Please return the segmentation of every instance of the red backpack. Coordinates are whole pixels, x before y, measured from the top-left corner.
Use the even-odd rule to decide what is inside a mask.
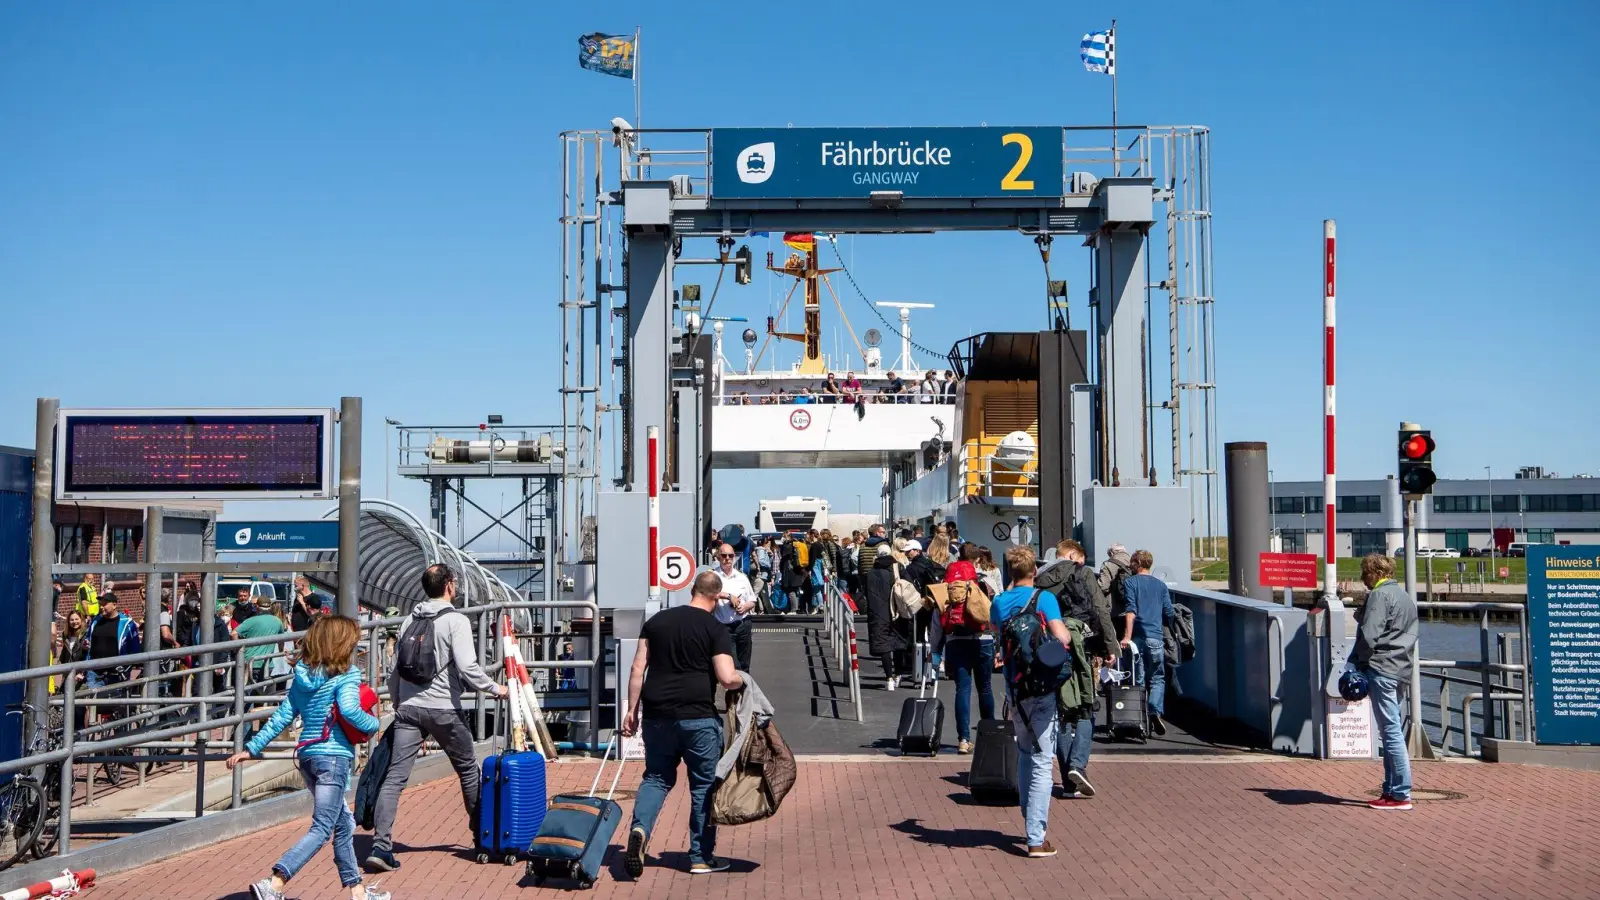
[[[975,583],[965,581],[953,581],[945,585],[948,601],[940,615],[940,628],[946,635],[959,634],[982,629],[982,623],[976,621],[967,612],[967,600],[971,591],[976,589]]]
[[[326,717],[321,735],[317,738],[300,741],[296,747],[297,751],[309,746],[329,740],[335,724],[342,729],[348,741],[353,745],[366,743],[376,732],[366,732],[345,719],[340,714],[336,697]],[[379,705],[379,697],[370,685],[362,681],[358,687],[361,709],[376,718]]]

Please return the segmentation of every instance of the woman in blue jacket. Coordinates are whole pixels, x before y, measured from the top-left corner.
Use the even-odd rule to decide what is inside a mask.
[[[331,837],[341,884],[349,889],[352,900],[390,900],[391,894],[364,885],[353,847],[354,817],[344,801],[355,757],[353,746],[339,720],[368,735],[379,730],[379,720],[362,708],[360,697],[361,675],[352,665],[354,651],[361,634],[356,620],[338,615],[317,618],[305,635],[303,657],[296,667],[288,696],[243,751],[226,760],[230,770],[247,759],[259,758],[265,747],[298,717],[302,723],[302,740],[296,749],[296,763],[314,802],[311,829],[273,865],[270,876],[251,885],[252,900],[283,900],[285,886]]]

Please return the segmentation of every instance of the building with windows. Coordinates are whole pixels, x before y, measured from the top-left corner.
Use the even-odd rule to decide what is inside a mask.
[[[1511,542],[1567,544],[1600,544],[1600,479],[1586,477],[1546,478],[1538,468],[1525,468],[1514,477],[1437,481],[1432,494],[1421,501],[1417,523],[1419,547],[1484,550],[1494,542],[1502,552]],[[1403,508],[1397,480],[1392,476],[1379,480],[1341,480],[1338,484],[1335,554],[1341,557],[1362,556],[1372,552],[1393,553],[1403,546]],[[1320,480],[1270,483],[1271,526],[1284,552],[1323,553],[1323,487]]]

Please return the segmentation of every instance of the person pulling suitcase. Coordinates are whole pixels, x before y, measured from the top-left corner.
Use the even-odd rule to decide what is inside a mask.
[[[394,734],[391,762],[375,803],[373,844],[363,866],[369,872],[396,871],[401,865],[393,853],[392,833],[401,796],[425,738],[433,738],[449,759],[459,779],[475,847],[481,777],[472,735],[462,718],[461,690],[464,685],[500,698],[508,695],[508,687],[496,683],[481,667],[469,620],[453,608],[457,592],[456,574],[445,564],[434,564],[424,571],[420,583],[428,599],[417,604],[403,622],[388,685],[396,710],[391,730]]]
[[[714,855],[717,830],[711,819],[712,791],[716,768],[724,749],[723,728],[714,703],[717,685],[732,693],[743,688],[745,680],[734,664],[734,645],[728,629],[714,615],[724,583],[716,572],[706,570],[694,579],[690,604],[659,611],[645,622],[629,677],[629,708],[620,728],[623,736],[643,735],[646,770],[638,790],[624,859],[626,871],[635,879],[642,875],[652,831],[666,798],[676,782],[680,761],[687,766],[690,792],[689,833],[690,873],[697,876],[728,870],[728,863]]]

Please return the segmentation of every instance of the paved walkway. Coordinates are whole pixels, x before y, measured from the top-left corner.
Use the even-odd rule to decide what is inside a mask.
[[[1252,755],[1120,757],[1097,760],[1091,773],[1102,795],[1094,800],[1053,802],[1050,837],[1064,852],[1052,860],[1031,861],[1020,856],[1018,810],[973,806],[962,786],[967,759],[950,756],[924,762],[865,755],[802,760],[798,784],[775,819],[724,832],[718,851],[736,864],[730,873],[703,877],[686,875],[686,795],[681,786],[669,800],[652,847],[652,865],[639,883],[628,882],[620,864],[621,828],[595,897],[682,898],[741,897],[824,898],[936,898],[1079,895],[1098,898],[1287,898],[1362,897],[1561,898],[1600,896],[1600,774],[1506,765],[1446,762],[1417,765],[1419,790],[1460,792],[1459,799],[1424,801],[1411,813],[1379,813],[1357,804],[1380,778],[1377,763],[1315,763]],[[467,825],[453,780],[420,787],[405,794],[397,839],[404,868],[383,880],[399,900],[431,900],[555,896],[571,888],[555,881],[535,890],[520,866],[476,865],[466,851]],[[247,900],[246,889],[307,826],[304,820],[113,877],[83,896],[94,900]],[[328,850],[322,851],[293,885],[290,896],[310,900],[343,898]],[[587,788],[594,763],[571,762],[552,767],[552,791]],[[622,784],[636,786],[639,767],[631,764]]]

